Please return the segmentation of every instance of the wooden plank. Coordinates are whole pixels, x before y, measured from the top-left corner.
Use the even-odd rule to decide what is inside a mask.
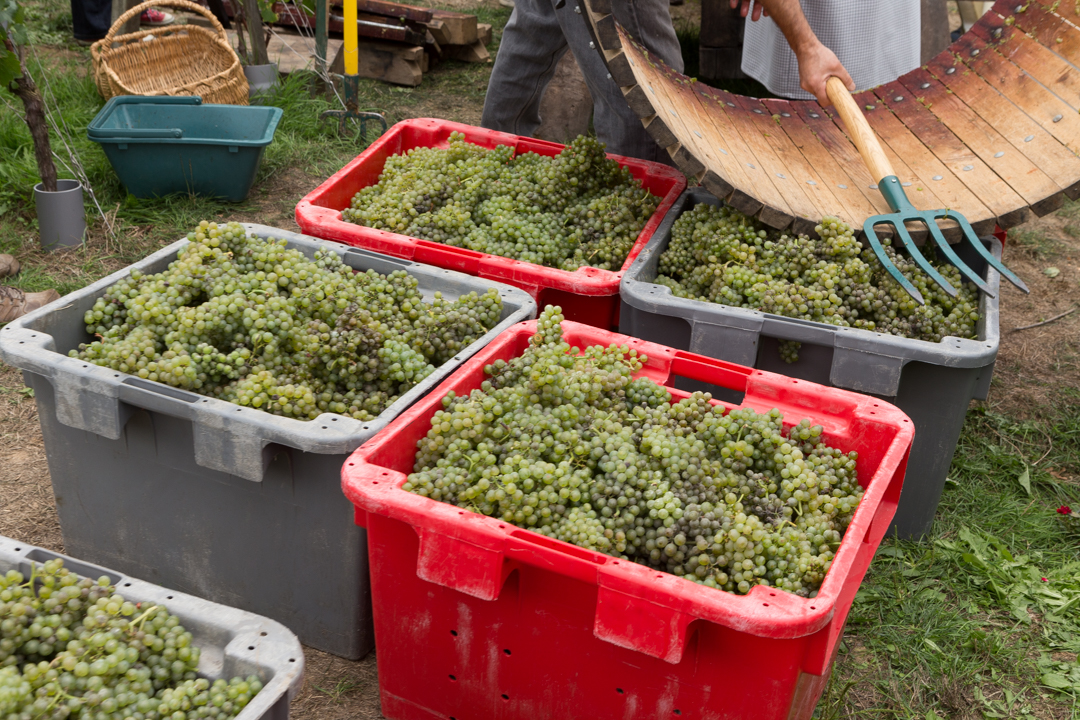
[[[947,126],[965,146],[990,168],[1030,205],[1038,216],[1060,207],[1062,188],[1053,177],[1080,177],[1080,161],[1074,162],[1070,172],[1064,167],[1052,177],[1040,168],[1043,144],[1025,143],[1017,136],[1018,143],[1011,142],[963,101],[959,95],[950,91],[927,71],[920,68],[901,77],[900,82],[907,93]],[[997,93],[987,87],[983,92]]]
[[[865,171],[863,160],[846,134],[846,127],[834,108],[825,108],[825,113],[843,136],[844,142],[829,146],[832,150],[842,152],[847,160]],[[914,181],[918,176],[878,133],[885,153],[901,181],[910,184],[905,186],[905,192],[910,187],[916,187]],[[919,210],[933,210],[944,206],[935,194],[920,183],[921,192],[912,192],[907,198]],[[866,170],[866,182],[860,187],[871,197],[876,196],[875,206],[883,208],[881,212],[888,215],[892,213],[877,187],[876,182]],[[907,225],[909,233],[918,245],[926,241],[927,229],[920,224]],[[876,133],[879,119],[867,116],[868,121]],[[865,110],[866,98],[856,95],[856,103]],[[954,232],[951,236],[960,239]],[[854,167],[848,172],[855,172]]]
[[[406,5],[385,0],[356,0],[358,12],[365,12],[377,15],[408,20],[420,23],[425,23],[431,20],[433,16],[431,9],[410,5]]]
[[[842,175],[831,180],[834,184],[831,189],[837,197],[850,206],[858,205],[860,196],[870,210],[860,217],[856,231],[861,234],[863,221],[871,215],[891,212],[884,198],[877,189],[857,150],[843,131],[817,103],[812,101],[794,101],[791,106],[847,178]],[[908,229],[914,241],[920,243],[925,241],[927,233],[925,227],[913,225]]]
[[[735,157],[736,147],[742,148],[742,156],[748,155],[736,131],[731,127],[726,114],[721,110],[714,112],[716,102],[695,91],[701,83],[675,84],[674,93],[693,96],[682,99],[679,105],[685,105],[687,109],[676,117],[661,118],[662,125],[695,152],[707,167],[706,175],[700,180],[713,192],[741,212],[753,216],[763,209],[763,202],[740,188],[752,188],[749,173]],[[624,56],[636,82],[649,84],[652,80],[665,93],[668,88],[667,83],[663,83],[655,68],[643,57],[641,50],[628,39],[620,27]],[[649,106],[648,110],[642,109],[637,113],[641,117],[643,112],[655,112],[641,85],[635,85],[626,95],[628,99],[636,90]],[[734,134],[734,144],[725,139]],[[723,193],[729,186],[731,193]],[[725,129],[718,129],[718,124]]]
[[[999,28],[1003,32],[994,47],[996,51],[1022,69],[1031,76],[1050,89],[1072,109],[1074,116],[1080,105],[1080,75],[1075,67],[1015,27],[1008,26],[999,14],[989,14],[972,33],[988,42],[993,42]]]
[[[723,199],[730,199],[730,190],[727,195],[717,193],[733,186],[727,179],[729,170],[708,135],[711,125],[696,93],[687,90],[684,84],[667,82],[661,73],[646,62],[644,58],[638,56],[633,67],[643,68],[642,77],[644,84],[656,98],[649,98],[652,108],[665,107],[668,111],[662,116],[658,113],[648,128],[653,137],[664,147],[671,147],[673,143],[664,143],[668,138],[664,137],[661,128],[666,128],[679,145],[671,155],[683,171],[705,183],[707,170],[712,170],[712,175],[708,176],[709,190]],[[695,155],[699,160],[701,166],[688,162],[687,155]]]
[[[820,208],[832,208],[827,213],[847,222],[858,232],[864,219],[870,215],[876,214],[876,209],[858,192],[844,192],[839,186],[850,187],[850,180],[837,161],[801,117],[793,103],[784,100],[764,99],[763,103],[772,113],[777,124],[787,135],[793,145],[799,149],[805,161],[802,167],[805,177],[796,176],[796,180],[807,182],[811,192],[819,196],[815,204]]]
[[[432,10],[432,20],[437,20],[441,23],[438,35],[433,31],[433,35],[440,45],[470,45],[479,39],[477,16],[444,10]]]
[[[777,189],[784,198],[795,218],[792,226],[795,233],[810,234],[823,216],[836,212],[836,208],[827,204],[820,206],[814,201],[818,196],[807,193],[810,188],[802,179],[811,174],[805,159],[788,137],[777,125],[767,107],[755,99],[737,95],[731,96],[748,121],[748,136],[745,136],[766,173],[770,174]]]
[[[755,215],[765,224],[778,229],[784,229],[796,220],[797,214],[789,207],[787,199],[777,185],[778,181],[766,168],[758,154],[759,150],[768,151],[768,146],[758,134],[746,113],[736,102],[737,96],[696,83],[694,87],[699,95],[713,100],[708,117],[712,122],[713,130],[727,147],[732,161],[744,174],[749,184],[745,185],[735,184],[736,192],[741,191],[753,197],[764,205]]]
[[[373,40],[363,40],[358,43],[358,53],[359,59],[358,76],[376,79],[395,84],[414,87],[420,85],[422,78],[423,48]],[[343,74],[344,70],[342,50],[340,48],[331,65],[330,73]]]
[[[919,210],[936,210],[947,209],[965,216],[979,235],[990,234],[996,219],[987,207],[927,149],[915,135],[886,108],[879,103],[871,91],[855,94],[856,102],[863,110],[868,122],[882,142],[887,154],[892,151],[891,160],[909,201]],[[942,228],[950,242],[960,240],[959,228],[950,228],[948,223]],[[898,162],[907,168],[901,171]],[[943,179],[934,181],[939,176]]]
[[[1073,181],[1080,178],[1080,159],[1066,146],[1001,93],[984,78],[968,70],[956,57],[948,53],[943,53],[927,64],[928,73],[950,93],[958,98],[987,124],[1001,134],[1013,147],[1018,148],[1049,176],[1065,187],[1066,195],[1072,199],[1080,198],[1080,187]],[[1003,158],[1009,158],[1008,147],[994,152],[1004,152]]]
[[[487,49],[481,41],[478,40],[469,45],[452,45],[442,46],[441,51],[444,58],[473,63],[485,63],[491,61],[491,56]]]
[[[892,112],[931,153],[988,209],[991,216],[1004,228],[1012,227],[1028,219],[1030,203],[1018,194],[936,117],[911,95],[901,83],[893,82],[875,88],[874,92],[880,102]],[[1060,190],[1054,186],[1049,194],[1059,196]],[[931,182],[946,182],[935,179],[942,175],[931,176]]]
[[[972,31],[961,37],[953,47],[957,51],[957,56],[969,69],[983,78],[1002,95],[1021,109],[1036,123],[1074,153],[1080,152],[1080,117],[1062,100],[1014,64],[1006,59],[977,35],[981,23]],[[954,68],[954,74],[958,74],[959,68]]]
[[[493,39],[493,28],[491,24],[483,23],[478,23],[477,28],[479,41],[485,46],[490,45]]]

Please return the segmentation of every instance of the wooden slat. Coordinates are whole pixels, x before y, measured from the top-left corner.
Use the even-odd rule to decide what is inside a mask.
[[[751,155],[723,108],[718,108],[715,101],[697,92],[698,82],[689,87],[696,101],[685,103],[691,109],[678,118],[662,117],[661,122],[690,147],[697,148],[700,140],[701,157],[706,157],[713,172],[712,176],[708,174],[701,180],[712,191],[732,188],[728,196],[718,195],[738,210],[753,217],[763,210],[767,202],[772,208],[783,201],[770,184],[761,184],[740,159]],[[647,86],[652,82],[666,92],[665,83],[652,65],[644,58],[639,48],[627,38],[620,27],[624,52],[637,81]],[[641,84],[635,86],[642,96],[648,98]],[[685,120],[694,121],[694,127],[686,128]]]
[[[1059,185],[1080,178],[1080,160],[1068,146],[1064,145],[1020,108],[1003,95],[983,77],[971,72],[951,54],[943,53],[928,63],[928,72],[950,92],[959,98],[983,120],[1001,134],[1013,146],[1019,148],[1052,178],[1058,179]],[[1073,199],[1080,197],[1080,189],[1074,184],[1065,188],[1067,196]]]
[[[731,129],[720,134],[727,142],[731,156],[736,163],[741,163],[743,171],[752,182],[747,191],[764,203],[764,207],[757,213],[757,217],[766,224],[777,229],[784,229],[794,222],[796,216],[758,155],[758,150],[767,151],[767,145],[762,142],[746,112],[735,103],[737,96],[705,86],[697,89],[702,96],[713,101],[710,115],[715,125],[725,118]]]
[[[899,177],[909,200],[917,209],[935,210],[947,209],[963,215],[979,235],[988,234],[993,231],[996,218],[980,199],[973,193],[891,112],[880,104],[871,91],[856,94],[856,100],[863,108],[868,121],[879,137],[893,152],[897,161],[902,160],[909,170]],[[947,222],[942,228],[950,242],[960,240],[958,228],[951,232]]]
[[[797,233],[810,234],[822,217],[836,211],[835,207],[819,207],[814,201],[816,197],[808,194],[802,181],[795,178],[807,176],[806,162],[798,150],[772,119],[769,110],[758,100],[732,94],[736,104],[743,112],[748,124],[748,144],[753,146],[757,159],[763,170],[771,176],[777,189],[785,199],[794,217],[792,228]]]
[[[1051,11],[1060,17],[1076,25],[1080,25],[1080,8],[1074,0],[1035,0],[1031,3],[1023,3],[1015,2],[1010,5],[1014,8],[1019,5],[1032,5],[1037,4],[1047,11]],[[990,11],[996,11],[999,3],[995,3],[994,8]],[[1011,7],[1006,4],[1003,9]]]
[[[898,81],[874,88],[875,95],[950,172],[989,210],[990,215],[1005,229],[1027,220],[1029,203],[1017,193],[917,100]],[[931,182],[945,182],[933,179],[937,176],[931,176]]]
[[[703,181],[704,169],[703,162],[709,162],[715,169],[724,167],[709,143],[702,139],[700,143],[695,142],[698,137],[704,138],[701,132],[693,133],[703,124],[695,117],[702,113],[695,93],[679,93],[679,85],[665,81],[660,73],[645,60],[630,43],[628,39],[623,37],[624,47],[629,47],[638,58],[630,65],[632,72],[635,67],[640,68],[642,84],[636,85],[636,89],[652,104],[653,99],[647,97],[645,88],[658,88],[663,97],[661,105],[670,109],[663,118],[659,114],[649,122],[646,128],[657,142],[669,151],[684,172]],[[726,190],[729,194],[733,186],[724,176],[717,177],[715,171],[709,182],[716,190]],[[688,149],[679,144],[679,138],[696,143]],[[689,154],[698,158],[696,163],[689,163]]]
[[[365,12],[388,17],[400,18],[422,23],[430,21],[432,17],[432,11],[425,8],[380,0],[356,0],[358,12]]]
[[[1023,142],[1023,136],[1018,136],[1013,143],[984,119],[955,92],[949,90],[927,71],[920,68],[900,78],[904,90],[943,122],[960,141],[1024,199],[1036,214],[1041,215],[1060,207],[1062,187],[1055,181],[1054,177],[1080,177],[1080,159],[1074,159],[1070,170],[1067,162],[1072,153],[1066,153],[1065,163],[1056,162],[1064,149],[1039,129],[1040,136],[1058,146],[1052,153],[1045,152],[1048,143]],[[1041,169],[1041,162],[1053,161],[1054,167],[1053,176]],[[983,83],[982,93],[998,94]],[[1002,97],[999,103],[1008,103]]]
[[[988,42],[992,42],[998,29],[1002,30],[1000,38],[994,47],[996,51],[1048,88],[1072,108],[1074,116],[1080,107],[1080,75],[1073,66],[1050,50],[1028,36],[1020,28],[1008,26],[1000,15],[990,13],[977,30],[972,28],[976,35]]]
[[[832,190],[839,197],[844,197],[849,204],[857,203],[860,195],[871,209],[861,217],[854,229],[861,236],[865,219],[871,215],[892,213],[889,206],[877,188],[858,151],[839,125],[833,122],[833,118],[814,101],[792,101],[791,106],[835,161],[848,179],[841,177],[836,178],[836,185]],[[907,228],[914,242],[920,246],[927,239],[927,229],[920,223],[910,223]],[[883,228],[877,233],[883,241],[892,236],[892,232]]]
[[[969,69],[980,76],[1023,111],[1042,128],[1075,153],[1080,151],[1080,118],[1068,105],[1014,64],[1007,60],[973,31],[961,37],[953,47],[958,51],[956,55]],[[964,70],[957,68],[954,74]],[[980,51],[973,56],[975,50]]]
[[[810,192],[817,195],[816,205],[820,208],[829,208],[826,214],[833,215],[850,224],[858,231],[864,218],[876,212],[872,205],[858,192],[844,192],[837,186],[842,185],[850,187],[851,180],[829,152],[798,114],[792,103],[784,100],[768,99],[762,101],[771,112],[777,124],[800,151],[805,161],[801,167],[806,177],[795,176],[796,180],[806,183]]]

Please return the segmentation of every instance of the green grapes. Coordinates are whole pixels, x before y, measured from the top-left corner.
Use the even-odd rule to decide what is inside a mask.
[[[346,221],[450,245],[570,271],[586,266],[618,271],[658,204],[660,200],[642,187],[627,170],[605,156],[603,143],[581,135],[553,158],[527,153],[515,157],[512,147],[500,146],[490,150],[466,142],[462,133],[451,133],[447,149],[419,148],[388,158],[377,184],[362,188],[341,215]]]
[[[13,569],[0,577],[0,719],[9,720],[227,720],[237,715],[263,687],[256,675],[211,681],[197,675],[201,651],[177,618],[160,605],[137,605],[123,598],[105,576],[97,581],[79,577],[63,567],[63,560],[55,559],[33,567],[29,579]]]
[[[96,340],[71,351],[71,356],[139,377],[287,417],[310,421],[326,411],[365,421],[374,419],[398,398],[500,322],[503,302],[494,288],[479,296],[475,291],[449,302],[437,291],[431,301],[423,299],[416,279],[401,270],[383,276],[375,271],[355,272],[333,252],[319,250],[311,260],[281,240],[250,237],[239,224],[220,225],[203,221],[188,237],[190,242],[164,272],[147,276],[136,270],[112,286],[85,314],[85,325]]]
[[[937,343],[946,336],[974,338],[979,317],[977,289],[970,282],[964,282],[956,266],[942,262],[934,266],[959,292],[953,299],[909,259],[885,245],[887,255],[923,296],[927,304],[920,306],[883,268],[871,251],[855,240],[852,227],[834,218],[824,218],[816,230],[820,237],[794,236],[766,230],[762,224],[730,208],[701,203],[675,220],[669,245],[660,258],[656,283],[668,287],[675,296],[752,309],[839,326],[859,328]],[[798,360],[798,342],[781,344],[781,357],[789,363]]]
[[[541,315],[528,349],[518,357],[486,366],[487,379],[467,396],[447,395],[432,418],[430,431],[419,441],[414,469],[402,488],[587,548],[650,566],[711,587],[744,594],[756,585],[770,585],[808,598],[815,596],[863,493],[856,476],[857,455],[826,446],[820,426],[804,420],[786,431],[779,410],[761,414],[747,408],[727,411],[702,392],[675,401],[668,390],[645,377],[635,377],[649,359],[626,346],[572,348],[562,337],[560,308],[549,306]]]

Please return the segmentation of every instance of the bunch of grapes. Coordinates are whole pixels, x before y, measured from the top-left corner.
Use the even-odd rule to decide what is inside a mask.
[[[56,559],[34,566],[29,579],[13,569],[0,577],[0,718],[7,720],[204,720],[226,720],[238,714],[263,687],[258,677],[210,680],[197,676],[200,649],[192,643],[192,635],[161,605],[140,606],[127,601],[104,576],[96,582],[78,576],[63,567],[63,560]]]
[[[953,299],[912,261],[885,245],[885,251],[900,271],[909,278],[927,302],[921,306],[891,277],[869,249],[864,249],[848,224],[828,216],[815,228],[819,237],[794,236],[766,230],[761,223],[726,206],[721,208],[702,202],[676,220],[668,247],[660,258],[656,283],[669,287],[675,296],[747,308],[839,326],[860,328],[937,343],[946,336],[974,338],[979,317],[977,289],[964,280],[955,266],[942,262],[934,266],[959,292]],[[789,343],[781,347],[781,356],[790,363],[798,360],[798,343]]]
[[[494,287],[481,296],[474,292],[450,302],[437,292],[430,303],[422,297],[417,280],[402,270],[383,275],[373,271],[355,272],[334,252],[319,250],[311,260],[282,240],[250,237],[239,224],[220,225],[204,222],[187,237],[190,241],[165,272],[148,276],[135,271],[111,287],[84,316],[88,331],[98,339],[71,351],[70,355],[119,371],[279,415],[308,421],[327,411],[366,421],[377,417],[391,403],[497,324],[502,314],[502,301]]]
[[[642,229],[657,207],[660,200],[642,187],[623,166],[605,156],[603,143],[581,135],[554,158],[528,153],[514,157],[514,149],[503,145],[490,150],[468,143],[460,133],[452,133],[447,149],[417,148],[387,159],[378,183],[361,189],[341,215],[346,221],[436,242],[571,271],[584,265],[609,270],[619,270]]]
[[[821,427],[805,420],[786,431],[779,410],[761,414],[747,408],[727,411],[702,392],[675,402],[668,390],[645,377],[634,377],[649,359],[626,346],[572,348],[562,337],[560,308],[550,306],[539,316],[537,333],[521,357],[489,364],[482,387],[466,396],[447,395],[433,417],[430,431],[419,441],[414,470],[403,488],[584,547],[650,566],[708,586],[745,594],[755,585],[770,585],[808,598],[815,596],[863,493],[856,476],[856,456],[825,445]]]

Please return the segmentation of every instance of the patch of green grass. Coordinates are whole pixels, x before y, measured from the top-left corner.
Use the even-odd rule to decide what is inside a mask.
[[[1080,648],[1080,539],[1075,522],[1055,511],[1062,504],[1080,505],[1080,403],[1074,393],[1066,394],[1051,421],[1018,422],[980,409],[970,411],[931,535],[922,543],[887,540],[882,544],[854,602],[830,686],[816,718],[940,718],[963,717],[1052,718],[1080,717],[1080,667],[1075,660]]]

